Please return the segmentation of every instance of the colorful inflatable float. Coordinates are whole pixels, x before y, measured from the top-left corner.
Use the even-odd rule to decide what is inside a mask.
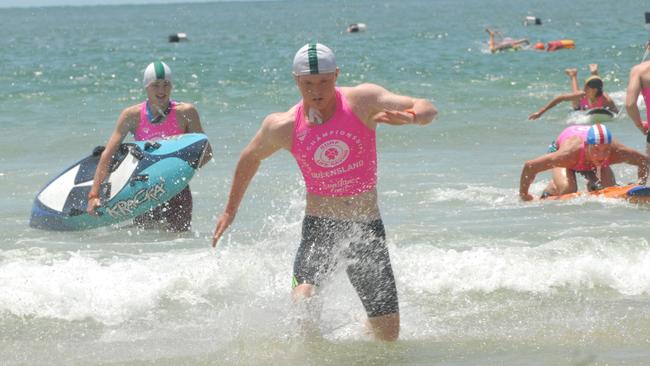
[[[557,40],[548,42],[547,45],[546,51],[549,52],[555,51],[561,49],[574,49],[576,45],[574,41],[569,39],[565,39],[561,40]]]

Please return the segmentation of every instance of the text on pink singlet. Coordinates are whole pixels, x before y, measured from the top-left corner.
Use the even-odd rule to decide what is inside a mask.
[[[297,106],[293,134],[291,152],[296,160],[304,179],[308,193],[323,196],[350,196],[359,194],[375,188],[377,181],[377,169],[376,136],[375,131],[367,127],[355,114],[346,102],[345,98],[337,87],[336,92],[336,111],[330,119],[322,124],[311,124],[306,120],[302,100]]]

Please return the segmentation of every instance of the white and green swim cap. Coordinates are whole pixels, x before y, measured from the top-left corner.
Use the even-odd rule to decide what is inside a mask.
[[[335,57],[333,51],[325,45],[318,43],[308,43],[298,50],[294,58],[293,65],[293,74],[297,76],[317,74],[335,73],[337,68]]]
[[[172,81],[172,77],[171,70],[168,65],[161,61],[157,61],[149,64],[145,70],[143,78],[143,84],[145,88],[151,83],[157,80],[165,80]]]

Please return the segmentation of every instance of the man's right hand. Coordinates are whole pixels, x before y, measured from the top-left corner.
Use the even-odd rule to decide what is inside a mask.
[[[97,208],[101,206],[101,202],[99,198],[95,197],[94,197],[88,200],[87,210],[87,213],[92,216],[98,216],[98,214],[96,211]]]
[[[220,217],[217,222],[213,236],[212,241],[212,247],[216,247],[218,241],[225,231],[232,223],[234,221],[235,215],[224,212]]]

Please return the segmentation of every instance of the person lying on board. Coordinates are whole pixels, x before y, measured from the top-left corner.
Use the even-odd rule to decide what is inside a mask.
[[[604,124],[596,124],[591,126],[577,125],[566,127],[550,145],[546,154],[531,160],[526,161],[521,173],[519,194],[521,199],[525,201],[533,200],[533,196],[529,194],[529,187],[534,182],[536,175],[543,171],[552,170],[552,180],[544,190],[541,198],[577,192],[576,172],[581,175],[587,180],[587,190],[595,190],[616,185],[615,177],[611,168],[612,164],[626,163],[637,167],[638,184],[645,184],[648,172],[648,161],[645,155],[612,139],[611,133]]]
[[[529,44],[528,38],[524,38],[516,40],[509,37],[506,37],[497,42],[495,38],[496,32],[488,28],[487,27],[486,31],[489,35],[489,39],[488,43],[491,53],[495,53],[500,51],[509,50],[519,50],[525,45]]]
[[[578,89],[577,72],[577,68],[565,69],[565,73],[569,76],[572,88],[572,92],[557,96],[551,100],[548,104],[529,116],[528,120],[534,120],[540,118],[545,112],[562,102],[569,101],[572,103],[575,110],[587,110],[597,108],[605,108],[615,113],[618,113],[618,108],[611,97],[603,91],[604,83],[598,74],[598,64],[590,64],[591,76],[586,79],[582,90]]]

